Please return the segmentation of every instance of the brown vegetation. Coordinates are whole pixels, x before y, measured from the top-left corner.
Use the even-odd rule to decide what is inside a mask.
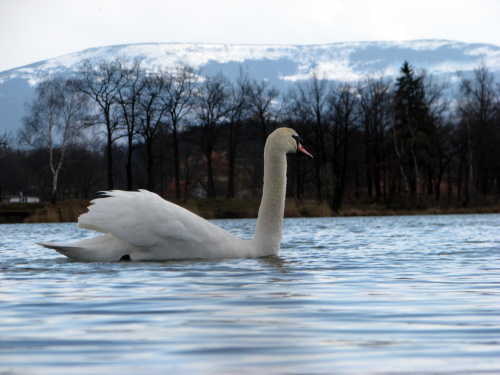
[[[76,222],[79,216],[87,211],[89,201],[83,200],[70,200],[66,201],[61,201],[54,204],[47,203],[42,208],[38,209],[24,220],[25,223],[61,222]]]
[[[500,213],[500,205],[492,203],[472,208],[466,208],[459,205],[448,205],[443,207],[429,206],[419,208],[415,207],[405,208],[389,207],[381,205],[371,204],[369,202],[348,206],[336,212],[332,210],[326,202],[318,203],[312,200],[299,200],[287,197],[285,209],[285,217],[292,218],[292,217],[375,216],[404,215],[424,215],[486,213]],[[47,203],[34,204],[14,203],[0,203],[0,223],[39,223],[76,222],[79,215],[85,213],[90,202],[86,200],[68,200],[59,202],[55,204]],[[257,218],[260,200],[255,198],[247,199],[211,199],[189,200],[188,202],[176,201],[177,204],[206,219]]]

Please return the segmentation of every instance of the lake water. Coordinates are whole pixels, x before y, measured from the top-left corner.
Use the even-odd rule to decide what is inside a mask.
[[[34,243],[41,241],[65,241],[94,236],[94,232],[78,229],[75,224],[36,224],[0,225],[0,374],[216,374],[447,373],[500,373],[500,215],[462,215],[341,218],[285,219],[283,244],[278,258],[208,261],[77,263]],[[251,238],[255,220],[216,220],[217,224],[242,237]]]

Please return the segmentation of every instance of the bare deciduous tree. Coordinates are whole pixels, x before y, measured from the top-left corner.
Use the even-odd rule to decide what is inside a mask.
[[[358,113],[357,112],[358,100],[353,87],[348,83],[344,83],[339,85],[331,94],[329,101],[330,107],[331,125],[329,130],[332,143],[330,148],[332,176],[333,180],[332,185],[332,193],[331,208],[334,210],[340,210],[347,183],[347,167],[349,163],[348,156],[349,150],[351,146],[351,135],[357,124]]]
[[[139,60],[130,64],[124,60],[121,65],[124,77],[125,85],[118,91],[117,102],[121,108],[121,125],[124,131],[124,137],[126,137],[127,145],[126,178],[127,176],[127,190],[132,190],[133,185],[132,166],[132,159],[134,146],[134,142],[136,138],[140,121],[141,109],[139,102],[140,102],[145,83]]]
[[[48,152],[50,173],[52,177],[51,192],[51,201],[55,202],[57,198],[58,177],[63,164],[67,147],[74,139],[82,125],[87,108],[87,98],[76,89],[74,81],[69,80],[65,81],[61,78],[45,79],[38,85],[33,102],[27,104],[27,115],[24,119],[23,127],[19,134],[20,140],[34,148],[44,149]]]
[[[313,135],[315,156],[314,160],[315,170],[316,199],[321,202],[323,198],[323,191],[322,186],[327,185],[323,183],[322,178],[326,164],[326,148],[325,144],[326,140],[325,134],[327,125],[325,120],[326,114],[325,114],[330,88],[329,82],[325,79],[320,79],[315,71],[309,80],[303,82],[299,82],[296,87],[296,91],[292,91],[292,107],[291,109],[295,116],[305,123]]]
[[[181,66],[171,72],[165,74],[165,83],[163,96],[161,96],[168,114],[170,127],[172,131],[173,143],[175,194],[176,198],[180,199],[181,195],[180,182],[179,136],[180,127],[184,118],[191,110],[193,106],[193,96],[196,84],[198,79],[192,67],[186,66]]]
[[[495,141],[498,133],[498,126],[494,125],[500,114],[500,108],[494,86],[494,77],[487,67],[483,65],[474,71],[473,79],[462,77],[460,86],[461,96],[458,109],[460,114],[467,138],[466,145],[467,154],[466,161],[467,168],[466,179],[466,197],[464,205],[475,204],[477,200],[477,186],[486,195],[487,178],[491,174],[496,174],[497,165],[488,165],[487,160],[498,151],[498,145]]]
[[[120,92],[127,82],[126,76],[123,68],[123,59],[118,58],[113,61],[108,61],[103,59],[96,65],[89,60],[84,61],[78,72],[78,80],[76,81],[78,90],[86,94],[91,99],[98,109],[99,113],[97,122],[95,124],[103,124],[107,143],[107,171],[108,189],[112,190],[114,188],[113,171],[113,146],[116,140],[120,138],[119,129],[119,115],[117,106],[117,102]]]
[[[227,113],[228,86],[229,82],[223,74],[219,74],[211,77],[207,77],[201,84],[197,97],[197,115],[200,122],[200,130],[198,140],[206,159],[207,171],[207,198],[216,198],[215,182],[214,177],[213,153],[219,137],[219,130],[221,123],[225,118]]]
[[[270,86],[269,81],[265,80],[253,81],[251,85],[250,98],[250,102],[256,118],[257,118],[261,128],[262,141],[264,145],[267,137],[271,130],[274,130],[277,117],[273,111],[273,104],[279,95],[279,91],[275,88]]]
[[[166,83],[164,75],[160,73],[148,75],[144,77],[144,89],[139,101],[139,105],[141,109],[141,124],[139,130],[139,134],[145,143],[147,159],[146,163],[147,179],[146,189],[153,191],[155,186],[154,175],[154,165],[153,144],[160,134],[162,130],[163,120],[167,109],[162,97]]]
[[[235,167],[237,154],[239,146],[242,140],[244,122],[248,119],[251,108],[249,98],[251,90],[249,81],[248,74],[240,70],[240,74],[238,80],[231,86],[229,91],[227,117],[228,120],[225,133],[228,153],[227,157],[228,161],[228,177],[227,198],[233,198],[235,194]]]
[[[385,146],[387,133],[390,123],[390,83],[382,78],[367,77],[357,88],[359,99],[360,119],[364,134],[365,159],[366,167],[366,179],[367,193],[371,198],[373,195],[373,188],[375,188],[375,198],[378,203],[383,195],[386,199],[386,193],[385,188],[388,184],[385,180]]]

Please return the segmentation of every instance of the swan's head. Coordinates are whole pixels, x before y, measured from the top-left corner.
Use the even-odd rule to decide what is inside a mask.
[[[279,128],[269,135],[269,140],[274,142],[286,153],[300,153],[309,157],[310,158],[314,158],[311,154],[304,149],[303,144],[302,146],[303,141],[297,133],[296,131],[290,128]]]

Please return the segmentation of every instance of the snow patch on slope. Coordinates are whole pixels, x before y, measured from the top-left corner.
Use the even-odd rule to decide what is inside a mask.
[[[59,74],[70,74],[76,71],[83,60],[89,59],[96,62],[102,59],[113,59],[117,57],[124,57],[130,59],[140,59],[144,68],[149,70],[174,66],[178,64],[187,64],[199,69],[214,61],[219,64],[237,63],[244,64],[248,61],[257,61],[262,60],[275,61],[282,60],[297,63],[297,70],[292,74],[284,74],[278,78],[290,82],[308,78],[314,72],[320,76],[335,80],[357,81],[367,74],[395,74],[402,63],[401,59],[406,57],[411,64],[414,56],[421,56],[421,61],[414,64],[419,68],[425,69],[432,73],[447,73],[459,70],[469,70],[477,67],[477,60],[481,61],[494,70],[500,70],[500,48],[492,45],[474,45],[442,40],[421,40],[404,42],[372,42],[340,43],[324,45],[304,45],[300,46],[266,45],[196,44],[171,43],[165,44],[133,44],[94,48],[48,60],[0,73],[0,80],[15,78],[29,79],[30,84],[35,85],[45,76]]]

